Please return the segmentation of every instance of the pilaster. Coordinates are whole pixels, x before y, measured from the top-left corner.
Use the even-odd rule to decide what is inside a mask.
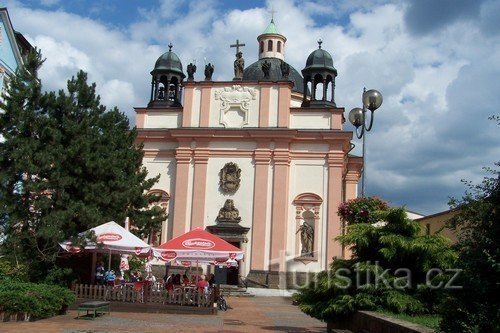
[[[191,230],[197,227],[204,228],[205,206],[205,199],[207,179],[207,166],[210,153],[208,140],[196,140],[196,146],[193,157],[194,163],[193,196],[191,214]]]
[[[326,242],[326,264],[328,268],[332,262],[334,257],[342,257],[342,244],[334,239],[342,234],[342,227],[338,213],[338,208],[342,200],[344,159],[345,155],[342,149],[342,142],[335,142],[330,144],[330,151],[327,156],[328,176],[328,194]]]
[[[270,141],[257,141],[257,147],[254,153],[255,168],[253,208],[252,239],[252,247],[250,269],[253,270],[263,270],[267,269],[265,261],[266,233],[267,217],[267,213],[269,209],[268,204],[268,199],[269,171],[271,156],[271,151],[269,148]]]
[[[289,197],[289,175],[290,161],[289,140],[280,140],[275,142],[275,149],[273,153],[274,167],[273,190],[273,203],[271,233],[271,248],[270,259],[271,263],[270,268],[271,271],[286,272],[286,254],[287,228]]]
[[[180,236],[186,232],[187,211],[189,176],[189,170],[192,153],[191,146],[191,139],[179,139],[179,145],[175,153],[176,163],[175,186],[173,197],[174,204],[173,217],[173,233],[172,237]]]

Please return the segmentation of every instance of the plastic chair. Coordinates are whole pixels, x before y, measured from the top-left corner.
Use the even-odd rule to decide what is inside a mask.
[[[144,282],[135,282],[133,287],[135,295],[139,299],[141,303],[144,303]]]

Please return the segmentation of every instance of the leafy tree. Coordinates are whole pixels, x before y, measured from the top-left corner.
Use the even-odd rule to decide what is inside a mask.
[[[151,220],[165,220],[165,212],[156,210],[152,213],[148,207],[159,198],[145,194],[159,178],[148,179],[146,169],[142,167],[142,147],[135,145],[136,129],[130,130],[128,118],[116,108],[106,111],[95,91],[95,84],[87,85],[87,76],[82,70],[67,83],[67,91],[42,93],[42,85],[36,74],[43,62],[39,52],[29,56],[25,65],[10,82],[0,116],[0,133],[5,139],[0,144],[0,184],[1,212],[6,214],[4,250],[14,261],[25,264],[32,279],[45,274],[57,257],[59,250],[58,243],[92,227],[111,220],[122,221],[129,215],[139,227]]]
[[[450,226],[458,232],[458,242],[456,246],[459,254],[458,267],[463,269],[456,283],[464,287],[450,291],[441,309],[442,318],[441,329],[445,332],[483,333],[500,332],[500,285],[499,281],[500,273],[500,170],[490,170],[493,176],[485,178],[481,184],[477,185],[468,184],[469,189],[461,200],[452,200],[450,205],[458,211],[450,222]]]
[[[354,223],[348,224],[346,234],[336,239],[351,247],[353,258],[348,260],[336,259],[332,264],[329,271],[319,273],[314,281],[299,291],[295,296],[301,310],[314,317],[327,321],[335,321],[347,316],[360,309],[386,309],[397,313],[416,314],[432,311],[439,291],[433,289],[426,283],[428,279],[427,271],[432,268],[439,268],[443,270],[451,265],[455,259],[455,254],[448,245],[448,241],[440,235],[421,236],[419,224],[409,219],[404,208],[390,208],[378,198],[361,198],[342,204],[339,208],[339,214],[344,220],[346,215]],[[365,219],[358,219],[359,216],[368,217],[368,221],[376,223],[367,223]],[[443,273],[436,278],[444,278]],[[367,214],[360,212],[368,210]]]

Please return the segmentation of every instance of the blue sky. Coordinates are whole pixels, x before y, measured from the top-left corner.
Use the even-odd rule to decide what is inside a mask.
[[[359,105],[363,87],[379,89],[384,97],[384,104],[377,110],[374,127],[367,137],[367,194],[380,196],[394,205],[406,205],[410,210],[425,214],[432,214],[446,209],[449,196],[461,197],[465,190],[462,179],[479,182],[485,174],[481,167],[493,165],[500,157],[500,132],[498,126],[487,117],[499,114],[500,40],[500,25],[496,14],[500,12],[500,0],[383,0],[377,1],[341,0],[195,1],[105,1],[37,0],[21,1],[9,0],[1,3],[8,8],[15,29],[21,32],[35,45],[40,48],[47,59],[40,73],[45,89],[54,90],[64,88],[66,80],[81,68],[88,72],[91,81],[95,81],[103,103],[109,107],[117,106],[134,121],[133,106],[146,106],[149,98],[150,73],[157,58],[166,51],[170,41],[185,67],[190,61],[215,63],[215,80],[231,80],[234,52],[228,47],[237,39],[247,44],[242,50],[248,66],[257,59],[257,37],[269,23],[272,9],[276,10],[274,18],[279,30],[287,37],[285,60],[299,71],[303,68],[308,55],[315,49],[319,38],[323,39],[323,48],[331,53],[339,74],[336,87],[336,102],[348,110]],[[361,153],[361,141],[355,140],[355,153]]]

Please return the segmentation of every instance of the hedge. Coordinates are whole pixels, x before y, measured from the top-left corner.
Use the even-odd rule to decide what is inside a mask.
[[[72,291],[63,287],[52,285],[4,281],[0,285],[0,312],[11,313],[23,313],[32,320],[50,317],[65,312],[69,305],[75,302],[76,298]]]

